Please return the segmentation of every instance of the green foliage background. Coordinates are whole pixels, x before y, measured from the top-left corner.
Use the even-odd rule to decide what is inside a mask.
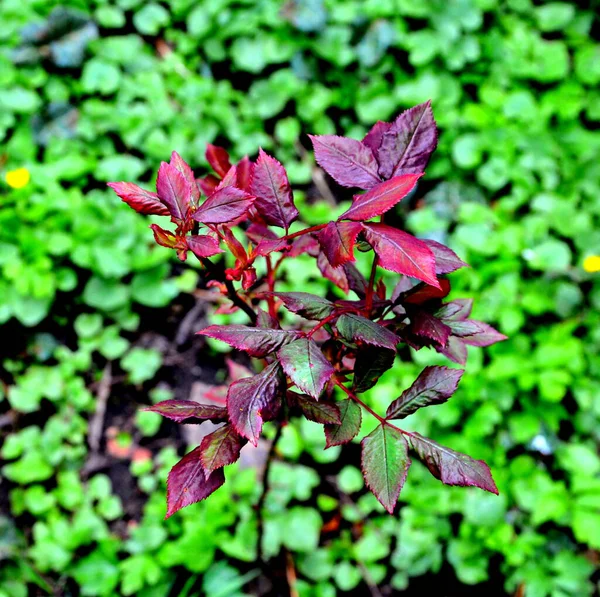
[[[122,595],[240,595],[256,575],[256,523],[252,508],[258,490],[251,470],[228,471],[228,482],[214,497],[164,522],[164,478],[177,457],[174,448],[164,448],[154,461],[132,462],[130,470],[147,501],[139,526],[122,525],[123,506],[105,474],[85,475],[87,423],[96,406],[92,386],[107,359],[157,401],[166,397],[151,381],[163,361],[158,350],[129,345],[141,317],[197,287],[196,269],[175,270],[168,251],[152,245],[147,220],[132,212],[104,187],[108,180],[150,181],[157,166],[174,148],[195,167],[204,166],[204,143],[218,141],[238,158],[262,145],[287,165],[293,184],[310,183],[313,158],[297,144],[301,133],[361,135],[378,119],[388,119],[406,107],[431,99],[441,131],[440,146],[425,176],[428,193],[421,208],[406,215],[413,232],[448,242],[473,268],[452,275],[455,297],[475,297],[477,318],[495,323],[511,340],[487,350],[473,349],[458,393],[445,405],[412,416],[414,429],[490,463],[502,495],[443,487],[414,464],[397,518],[388,517],[365,490],[356,467],[346,465],[331,483],[351,499],[313,495],[320,482],[318,470],[296,462],[334,463],[340,449],[323,450],[322,430],[307,422],[287,427],[278,450],[288,461],[274,464],[275,488],[268,500],[267,550],[288,549],[297,567],[299,595],[327,597],[371,583],[391,584],[397,591],[411,586],[411,578],[450,569],[467,586],[491,580],[511,595],[521,586],[528,597],[593,595],[600,547],[600,316],[600,275],[583,271],[584,257],[600,253],[600,57],[598,3],[479,0],[280,0],[64,1],[83,15],[74,32],[59,34],[48,46],[22,43],[21,28],[46,19],[54,4],[45,0],[3,0],[0,4],[0,136],[3,171],[27,167],[33,180],[20,191],[0,186],[0,320],[5,326],[0,410],[12,413],[1,429],[2,491],[10,497],[0,522],[0,596],[21,597],[32,587],[41,594]],[[424,350],[386,374],[368,398],[382,410],[425,365],[442,361]],[[126,446],[157,434],[161,422],[150,413],[140,413],[133,433],[116,439]],[[323,292],[323,283],[301,260],[292,272],[294,286]],[[339,506],[344,520],[340,533],[319,538],[322,526]],[[305,205],[300,194],[301,210],[311,222],[330,212],[329,205]],[[10,351],[16,330],[18,347],[26,339],[27,353]],[[350,532],[356,521],[364,521],[360,537]]]

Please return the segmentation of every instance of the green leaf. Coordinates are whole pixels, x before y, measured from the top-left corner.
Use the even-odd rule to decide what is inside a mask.
[[[411,462],[408,456],[408,445],[402,434],[397,430],[387,425],[381,424],[370,434],[362,440],[361,466],[366,484],[377,499],[389,513],[393,513],[399,494],[404,484]]]
[[[337,425],[325,425],[326,448],[347,443],[353,439],[358,433],[361,427],[362,415],[360,406],[350,399],[346,399],[336,403],[340,412],[341,424]]]

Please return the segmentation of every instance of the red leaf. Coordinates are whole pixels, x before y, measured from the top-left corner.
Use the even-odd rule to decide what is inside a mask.
[[[298,337],[297,332],[292,332],[283,330],[255,328],[243,325],[234,324],[230,325],[212,325],[196,333],[204,335],[224,342],[237,349],[246,351],[251,356],[258,358],[262,358],[271,353],[278,350],[282,347]]]
[[[490,469],[484,461],[475,459],[442,446],[431,440],[413,432],[409,438],[411,446],[433,475],[447,485],[470,486],[475,486],[497,495],[498,491],[491,475]]]
[[[484,347],[489,346],[498,342],[508,339],[508,337],[502,334],[487,324],[482,322],[474,322],[478,325],[479,329],[476,333],[462,336],[461,339],[465,344],[473,346]]]
[[[263,238],[257,245],[253,251],[254,254],[260,256],[266,256],[274,252],[282,251],[286,250],[289,246],[289,241],[285,238],[279,238],[273,239],[267,238]]]
[[[196,180],[196,181],[201,190],[204,195],[209,196],[216,190],[218,186],[220,181],[214,175],[208,175],[204,177]]]
[[[369,220],[384,213],[393,207],[412,191],[422,174],[405,174],[377,184],[364,194],[354,196],[352,206],[337,219],[346,219],[357,221],[364,221]]]
[[[463,321],[467,319],[471,313],[473,304],[473,299],[456,299],[458,300],[451,301],[442,305],[435,314],[435,316],[443,320]]]
[[[419,279],[437,288],[440,286],[435,273],[435,259],[433,253],[424,242],[405,232],[381,223],[364,224],[366,239],[379,257],[379,264],[385,269]]]
[[[248,257],[246,251],[240,241],[234,236],[233,232],[228,227],[223,230],[224,241],[231,252],[235,258],[239,261],[241,265],[245,265],[248,261]]]
[[[228,152],[223,148],[209,143],[206,148],[205,156],[208,162],[214,171],[219,177],[224,178],[231,167],[231,165]]]
[[[288,394],[299,407],[306,418],[312,421],[322,424],[341,424],[341,417],[339,409],[335,404],[324,402],[319,402],[307,396],[293,392],[288,392]]]
[[[328,279],[341,289],[345,293],[347,294],[349,290],[349,285],[348,278],[345,272],[344,266],[333,267],[328,260],[326,256],[323,252],[319,252],[317,259],[317,265],[324,277]]]
[[[204,202],[193,215],[194,219],[205,224],[220,224],[232,221],[244,215],[254,202],[254,197],[239,189],[233,186],[227,186],[218,189],[209,197]]]
[[[323,354],[320,348],[311,338],[299,338],[280,349],[278,353],[279,361],[285,372],[299,389],[317,400],[325,385],[335,371]]]
[[[340,316],[337,321],[336,327],[341,336],[350,341],[361,341],[368,344],[396,351],[396,345],[400,342],[400,338],[395,334],[386,328],[364,317],[354,314],[348,313]]]
[[[447,279],[439,279],[440,288],[437,288],[421,282],[406,292],[402,300],[403,304],[421,304],[429,300],[445,298],[451,290],[450,283]]]
[[[384,133],[388,131],[392,125],[392,123],[378,121],[363,138],[362,143],[371,149],[376,159],[379,160],[378,155]]]
[[[411,321],[410,331],[415,335],[428,338],[442,346],[446,346],[452,331],[446,324],[423,309],[418,309],[410,313]]]
[[[218,241],[213,237],[206,235],[192,235],[187,238],[187,243],[190,250],[199,258],[204,258],[212,256],[216,254],[225,252],[219,247]]]
[[[332,302],[317,295],[301,292],[291,292],[287,293],[275,293],[273,294],[282,300],[286,309],[303,317],[310,320],[321,320],[330,315],[335,311],[335,306]]]
[[[256,196],[255,208],[267,224],[283,228],[287,231],[291,223],[300,215],[294,204],[291,187],[285,170],[281,163],[260,149],[258,159],[254,167],[251,183],[251,193]]]
[[[316,162],[341,186],[369,189],[381,181],[378,172],[378,165],[372,150],[361,142],[354,139],[332,135],[317,136],[309,135],[314,147]]]
[[[195,177],[191,168],[181,157],[176,151],[173,151],[171,155],[170,165],[176,168],[182,175],[188,183],[192,192],[192,198],[196,203],[199,198],[200,193]]]
[[[402,434],[397,430],[383,423],[361,441],[361,467],[366,485],[389,513],[393,513],[400,492],[405,482],[411,461],[408,455],[408,445]]]
[[[200,458],[206,473],[208,474],[215,470],[223,467],[234,462],[239,458],[241,449],[245,442],[236,432],[231,424],[226,424],[203,438],[200,447],[201,454]]]
[[[106,184],[112,188],[119,197],[132,208],[139,213],[145,215],[152,215],[169,216],[169,211],[166,206],[161,203],[156,193],[147,191],[132,183],[124,182],[111,182]]]
[[[226,174],[219,183],[215,189],[215,191],[219,190],[226,187],[232,186],[237,187],[237,170],[236,166],[231,166],[231,167]]]
[[[179,220],[185,220],[188,212],[192,195],[192,189],[190,184],[180,172],[172,165],[162,162],[158,172],[157,183],[157,193],[159,198],[167,207],[172,217]]]
[[[254,165],[246,155],[236,166],[237,170],[237,187],[247,192],[250,192],[250,187],[254,166]]]
[[[320,251],[320,247],[318,242],[314,235],[310,234],[306,234],[297,238],[293,241],[292,246],[288,254],[291,257],[296,257],[302,254],[308,254],[313,257],[317,257]]]
[[[468,265],[457,256],[455,252],[448,247],[442,244],[432,240],[427,239],[422,241],[428,246],[435,256],[435,269],[437,275],[446,274],[453,272],[463,267],[468,267]]]
[[[325,425],[324,429],[326,440],[326,448],[347,443],[349,442],[359,433],[362,420],[362,415],[360,406],[350,399],[345,399],[336,403],[340,413],[340,424]]]
[[[202,420],[210,420],[214,422],[219,422],[227,419],[227,409],[211,405],[207,405],[188,400],[165,400],[145,409],[147,411],[155,412],[174,421],[179,422],[191,419]]]
[[[171,232],[162,228],[156,224],[151,224],[150,227],[152,229],[154,236],[156,242],[161,246],[169,248],[176,248],[178,245],[178,240],[176,236]]]
[[[425,368],[409,388],[404,391],[400,396],[389,405],[386,414],[386,419],[402,419],[415,412],[420,408],[446,402],[455,392],[464,370],[440,366],[430,366]]]
[[[348,262],[342,265],[347,278],[349,287],[358,297],[363,298],[365,297],[368,289],[368,282],[362,274],[353,263]]]
[[[223,469],[218,470],[209,475],[205,474],[201,460],[201,448],[198,447],[181,459],[170,471],[167,482],[167,512],[166,519],[182,508],[205,499],[225,483]]]
[[[390,127],[383,135],[378,154],[380,166],[379,174],[385,179],[407,173],[420,173],[424,171],[430,156],[437,146],[438,133],[431,106],[431,102],[429,101],[412,108],[399,115]]]
[[[279,363],[274,362],[257,375],[250,378],[245,378],[230,384],[227,400],[227,407],[230,419],[238,434],[246,438],[256,446],[262,429],[263,421],[268,420],[276,415],[281,405],[281,398],[284,387],[284,381]]]
[[[362,225],[356,222],[329,222],[327,226],[318,233],[317,238],[322,249],[332,267],[337,267],[349,261],[355,261],[354,252],[354,246],[358,235],[362,229]]]

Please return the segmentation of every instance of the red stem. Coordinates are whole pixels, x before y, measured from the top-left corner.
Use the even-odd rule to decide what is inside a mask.
[[[327,224],[319,224],[321,225],[316,225],[299,231],[282,237],[288,240],[295,238],[302,235],[318,231],[326,227]]]
[[[311,338],[316,331],[324,326],[328,323],[339,317],[340,313],[336,313],[326,317],[326,318],[320,321],[311,331],[307,333],[306,337]]]
[[[265,257],[267,268],[267,283],[270,294],[267,297],[268,308],[270,316],[274,319],[277,319],[277,311],[275,305],[275,298],[272,293],[274,292],[275,288],[275,271],[272,265],[270,254]]]
[[[373,261],[370,276],[366,297],[365,312],[366,316],[369,318],[372,310],[373,302],[374,287],[377,267],[379,260],[378,255],[375,255]]]

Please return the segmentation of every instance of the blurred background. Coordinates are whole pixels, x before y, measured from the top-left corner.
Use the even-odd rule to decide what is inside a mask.
[[[598,594],[600,547],[600,226],[600,4],[595,0],[574,3],[521,0],[175,0],[158,2],[138,0],[1,0],[0,5],[0,507],[0,596],[54,595],[172,597],[259,595],[289,595],[305,597],[415,595],[428,591],[447,596],[581,597]],[[286,164],[304,221],[320,224],[346,205],[350,195],[329,184],[314,164],[305,133],[363,135],[371,125],[430,98],[441,132],[439,147],[414,198],[396,210],[413,234],[445,241],[472,267],[452,274],[453,298],[474,297],[476,318],[490,322],[511,339],[488,349],[473,348],[459,390],[448,404],[414,414],[410,425],[437,441],[490,463],[501,496],[441,485],[415,462],[394,517],[388,516],[362,485],[357,444],[325,451],[322,428],[305,420],[288,426],[277,446],[266,507],[265,549],[271,560],[266,568],[257,563],[255,503],[259,496],[260,458],[227,468],[228,483],[210,498],[164,521],[166,472],[198,437],[140,407],[168,398],[199,398],[227,379],[223,347],[192,336],[212,309],[199,266],[177,263],[168,250],[154,245],[148,219],[133,212],[105,187],[106,181],[136,181],[150,188],[158,166],[175,148],[201,175],[207,141],[225,146],[236,160],[262,146]],[[374,408],[385,408],[426,364],[445,362],[425,348],[389,371],[367,397]],[[290,260],[281,289],[336,293],[309,261]],[[236,321],[236,317],[218,315],[211,322]]]

